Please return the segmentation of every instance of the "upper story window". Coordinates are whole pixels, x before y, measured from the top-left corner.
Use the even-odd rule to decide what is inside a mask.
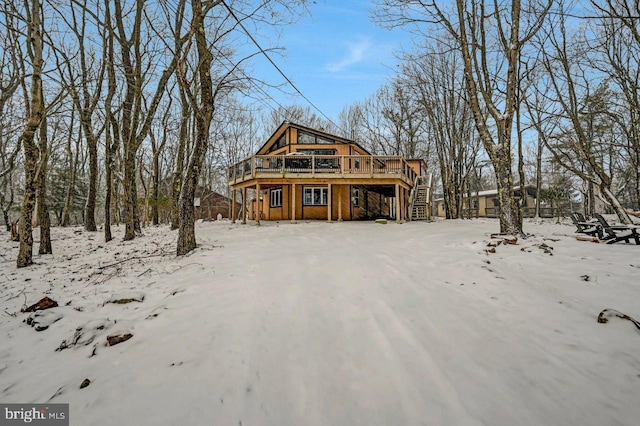
[[[298,152],[298,153],[306,155],[335,155],[336,151],[337,150],[331,149],[301,149],[296,151]]]
[[[272,152],[285,146],[286,144],[286,134],[283,134],[277,141],[274,145],[271,146],[267,152],[268,153]]]
[[[322,136],[300,130],[298,130],[298,144],[332,144],[337,143],[333,140]]]

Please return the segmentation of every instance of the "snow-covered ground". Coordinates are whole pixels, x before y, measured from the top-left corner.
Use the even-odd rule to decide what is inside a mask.
[[[637,425],[640,421],[640,334],[631,322],[614,317],[605,325],[595,321],[600,311],[608,307],[640,319],[640,246],[620,244],[608,245],[575,240],[572,225],[527,223],[525,230],[534,235],[513,245],[486,246],[499,225],[491,220],[375,224],[370,222],[346,223],[264,223],[260,227],[222,222],[197,223],[198,249],[185,258],[174,257],[176,234],[165,227],[146,229],[144,237],[122,243],[123,229],[116,229],[116,240],[104,244],[102,234],[73,229],[52,228],[54,256],[36,256],[36,265],[27,269],[15,269],[17,244],[0,235],[0,403],[70,403],[71,425]],[[46,295],[60,304],[39,320],[49,328],[39,332],[25,322],[30,314],[20,312],[21,306],[34,304]],[[133,334],[129,340],[107,347],[107,336]],[[136,299],[128,303],[109,303],[121,298]],[[79,389],[84,379],[92,381],[88,387]]]

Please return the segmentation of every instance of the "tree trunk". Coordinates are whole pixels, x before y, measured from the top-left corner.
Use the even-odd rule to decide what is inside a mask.
[[[602,195],[609,204],[618,217],[622,223],[627,224],[633,223],[626,210],[622,206],[617,198],[611,191],[609,187],[604,185],[600,187]]]
[[[34,142],[35,133],[39,127],[44,116],[44,103],[42,85],[43,47],[40,0],[31,0],[31,10],[27,41],[32,63],[32,70],[30,94],[31,98],[29,114],[25,129],[22,135],[22,140],[24,151],[25,183],[19,228],[20,236],[20,244],[17,259],[17,268],[33,265],[33,250],[32,219],[36,196],[36,179],[38,152],[38,148]]]
[[[44,116],[40,126],[40,135],[39,139],[40,151],[40,160],[37,173],[37,213],[40,230],[39,254],[52,254],[52,250],[50,224],[50,218],[47,203],[46,187],[48,163],[47,130],[46,116]]]
[[[519,220],[518,207],[515,201],[513,186],[513,179],[511,169],[511,159],[510,148],[508,144],[502,143],[495,151],[495,157],[494,168],[496,176],[499,206],[500,232],[503,234],[520,235],[522,232],[522,226]]]
[[[153,203],[151,207],[151,214],[152,224],[155,226],[159,225],[159,196],[160,174],[160,165],[159,152],[154,154],[153,174],[152,189],[152,193]]]
[[[535,217],[540,219],[540,209],[541,187],[542,169],[542,165],[543,143],[538,136],[538,143],[536,159],[536,194]]]
[[[89,159],[89,185],[87,198],[85,208],[84,218],[85,230],[92,232],[98,231],[95,220],[96,196],[97,191],[98,169],[98,164],[97,141],[90,123],[84,124],[85,130],[85,135],[88,147]],[[83,117],[83,121],[90,120],[90,117]]]
[[[70,220],[70,210],[75,187],[76,173],[79,151],[79,145],[80,135],[78,135],[78,140],[76,143],[76,153],[74,158],[74,156],[71,144],[73,132],[72,131],[75,119],[75,109],[72,109],[70,123],[69,127],[70,131],[67,140],[67,154],[69,161],[69,165],[68,170],[69,180],[65,196],[64,206],[61,215],[60,225],[64,227],[69,226]]]
[[[108,84],[108,88],[104,106],[106,115],[105,126],[105,148],[106,154],[105,167],[106,171],[105,176],[105,190],[104,215],[105,219],[104,226],[104,232],[105,242],[109,242],[113,239],[111,228],[112,194],[114,185],[113,178],[113,169],[115,164],[114,157],[119,148],[118,142],[120,137],[117,124],[112,109],[112,102],[117,87],[115,71],[113,62],[114,58],[114,35],[112,30],[105,34],[107,47],[106,52],[106,64]],[[105,19],[107,24],[111,29],[111,13],[109,4],[107,3],[105,9]]]
[[[470,107],[478,133],[491,160],[496,174],[498,192],[500,232],[504,234],[522,235],[522,222],[515,199],[513,188],[513,180],[511,162],[511,136],[514,114],[517,105],[516,98],[516,92],[518,81],[517,65],[519,60],[521,46],[519,38],[520,10],[520,1],[512,1],[509,49],[504,53],[508,64],[504,92],[506,96],[506,101],[503,112],[499,112],[498,108],[490,97],[493,82],[487,75],[477,71],[473,64],[477,61],[476,55],[480,54],[483,61],[487,59],[487,46],[478,46],[473,37],[467,36],[467,25],[470,25],[470,32],[475,31],[474,22],[468,22],[469,18],[465,8],[466,3],[462,0],[456,0],[458,14],[461,24],[459,29],[460,33],[458,39],[460,45],[465,71],[466,90]],[[497,132],[496,142],[487,124],[487,108],[496,122]],[[485,100],[486,108],[482,107],[479,98],[480,93]],[[485,20],[484,16],[479,19]]]
[[[110,133],[109,128],[105,129],[107,137],[105,143],[106,147],[105,176],[105,190],[104,213],[104,232],[105,242],[109,242],[113,239],[111,231],[111,210],[112,188],[112,178],[113,156],[111,149]],[[107,120],[106,126],[109,127],[109,120]]]
[[[189,116],[190,109],[186,98],[183,92],[181,90],[182,116],[180,127],[180,134],[178,144],[178,149],[172,185],[172,206],[171,229],[173,230],[178,229],[180,221],[179,218],[179,199],[182,186],[184,160],[188,130]]]
[[[636,203],[637,209],[640,210],[640,142],[636,138],[635,149],[635,173],[636,189],[635,187]]]
[[[208,136],[209,123],[204,123],[202,119],[196,118],[197,134],[197,138],[194,144],[194,150],[186,170],[185,177],[182,187],[179,200],[179,225],[177,251],[178,256],[184,255],[196,248],[195,231],[195,215],[194,200],[198,181],[208,146]]]
[[[124,241],[126,241],[134,239],[136,230],[135,223],[137,215],[135,207],[137,203],[137,194],[135,190],[136,177],[135,174],[135,152],[131,154],[131,150],[127,147],[125,150],[124,177],[124,181],[123,185],[125,202],[125,232]]]
[[[8,210],[3,210],[3,219],[5,224],[5,228],[7,232],[10,232],[11,230],[11,224],[9,218]]]
[[[521,126],[520,110],[519,103],[516,109],[516,126],[518,150],[518,171],[520,192],[521,194],[518,206],[519,223],[522,224],[525,216],[525,209],[527,205],[527,199],[528,195],[526,191],[526,186],[524,168],[523,140],[523,134]],[[518,86],[518,92],[521,90]],[[517,81],[521,81],[520,77]],[[519,93],[517,97],[521,97]]]
[[[192,106],[195,114],[196,135],[193,147],[193,151],[186,170],[179,201],[179,225],[177,247],[177,256],[184,255],[196,248],[194,200],[196,187],[209,142],[209,132],[214,110],[214,104],[213,83],[211,75],[211,68],[213,57],[207,41],[204,23],[204,14],[201,0],[192,0],[194,36],[198,57],[197,73],[199,80],[199,107]]]
[[[593,218],[596,212],[595,207],[595,187],[593,181],[587,181],[587,200],[586,211],[585,213],[588,218]]]
[[[14,193],[13,182],[10,174],[8,177],[9,195],[10,193],[9,200],[6,204],[3,204],[2,211],[6,229],[7,232],[10,232],[12,223],[11,223],[9,215],[9,211],[14,201]]]

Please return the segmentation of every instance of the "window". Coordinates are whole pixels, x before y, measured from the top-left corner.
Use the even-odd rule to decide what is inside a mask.
[[[359,207],[360,203],[360,188],[358,187],[353,187],[352,190],[352,205],[356,207]]]
[[[286,144],[286,134],[283,134],[277,141],[267,152],[269,153],[285,146]]]
[[[359,158],[355,158],[354,161],[354,168],[357,170],[361,169],[360,168],[360,160]],[[360,154],[356,151],[355,150],[354,155],[359,156]]]
[[[319,155],[330,156],[335,155],[336,151],[335,149],[301,149],[296,151],[298,153],[306,155]]]
[[[328,193],[328,189],[325,187],[304,187],[304,205],[314,206],[315,205],[327,205]]]
[[[334,144],[336,141],[320,136],[300,130],[298,130],[298,144]]]
[[[278,188],[276,189],[271,189],[270,192],[270,207],[272,208],[277,207],[281,207],[282,205],[282,188]]]

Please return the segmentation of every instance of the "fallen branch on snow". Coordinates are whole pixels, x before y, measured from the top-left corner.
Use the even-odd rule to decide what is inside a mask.
[[[126,262],[134,260],[139,260],[154,257],[165,256],[170,254],[171,253],[166,253],[162,252],[164,253],[157,253],[144,256],[136,256],[129,258],[110,264],[98,267],[97,269],[100,270],[119,265]]]
[[[605,309],[600,312],[597,319],[598,323],[608,323],[608,318],[615,317],[626,319],[630,321],[640,330],[640,322],[629,316],[616,310],[612,309]]]

